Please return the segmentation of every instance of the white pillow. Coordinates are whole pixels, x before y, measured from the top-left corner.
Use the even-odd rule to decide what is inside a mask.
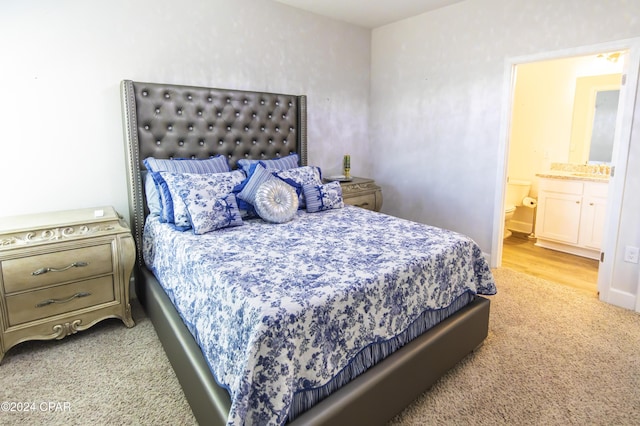
[[[277,179],[271,179],[261,184],[256,192],[254,206],[257,213],[263,220],[273,223],[282,223],[290,221],[295,216],[298,209],[298,197],[296,192],[293,187],[282,181]]]

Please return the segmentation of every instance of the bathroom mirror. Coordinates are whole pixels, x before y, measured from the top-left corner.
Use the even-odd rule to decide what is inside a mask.
[[[595,163],[610,163],[612,158],[612,154],[620,90],[603,90],[596,93],[593,122],[591,134],[589,154],[588,161]]]
[[[581,77],[576,79],[576,88],[575,92],[571,139],[569,157],[569,162],[578,164],[597,163],[611,163],[620,89],[621,73],[604,75]]]

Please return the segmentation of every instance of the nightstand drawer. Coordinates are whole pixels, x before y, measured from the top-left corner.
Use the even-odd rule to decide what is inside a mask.
[[[115,300],[113,280],[113,276],[106,276],[100,278],[51,287],[46,289],[24,293],[6,297],[7,312],[10,326],[16,325],[88,307],[95,306]]]
[[[111,244],[103,244],[101,245],[91,246],[14,259],[6,260],[1,263],[5,293],[9,293],[42,287],[47,285],[86,278],[113,272],[112,251]]]
[[[352,177],[352,180],[340,182],[344,203],[375,211],[380,211],[382,204],[382,193],[381,188],[370,178]]]
[[[372,193],[367,195],[355,196],[344,198],[344,203],[371,210],[375,210],[376,204],[376,194]]]

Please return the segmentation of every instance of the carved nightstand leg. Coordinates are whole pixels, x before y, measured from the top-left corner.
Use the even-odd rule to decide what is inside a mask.
[[[132,317],[131,308],[130,304],[126,303],[125,311],[125,315],[122,319],[126,327],[131,328],[135,326],[135,323]]]

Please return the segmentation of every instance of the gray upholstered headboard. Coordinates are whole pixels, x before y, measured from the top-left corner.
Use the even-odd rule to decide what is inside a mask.
[[[284,156],[297,152],[302,166],[307,164],[307,133],[306,96],[302,96],[141,82],[125,80],[121,84],[121,95],[129,196],[130,222],[137,247],[138,261],[141,262],[142,234],[145,218],[148,212],[144,191],[144,176],[146,172],[142,161],[147,157],[164,158],[195,158],[204,159],[221,154],[226,156],[233,169],[240,158],[266,159]]]

